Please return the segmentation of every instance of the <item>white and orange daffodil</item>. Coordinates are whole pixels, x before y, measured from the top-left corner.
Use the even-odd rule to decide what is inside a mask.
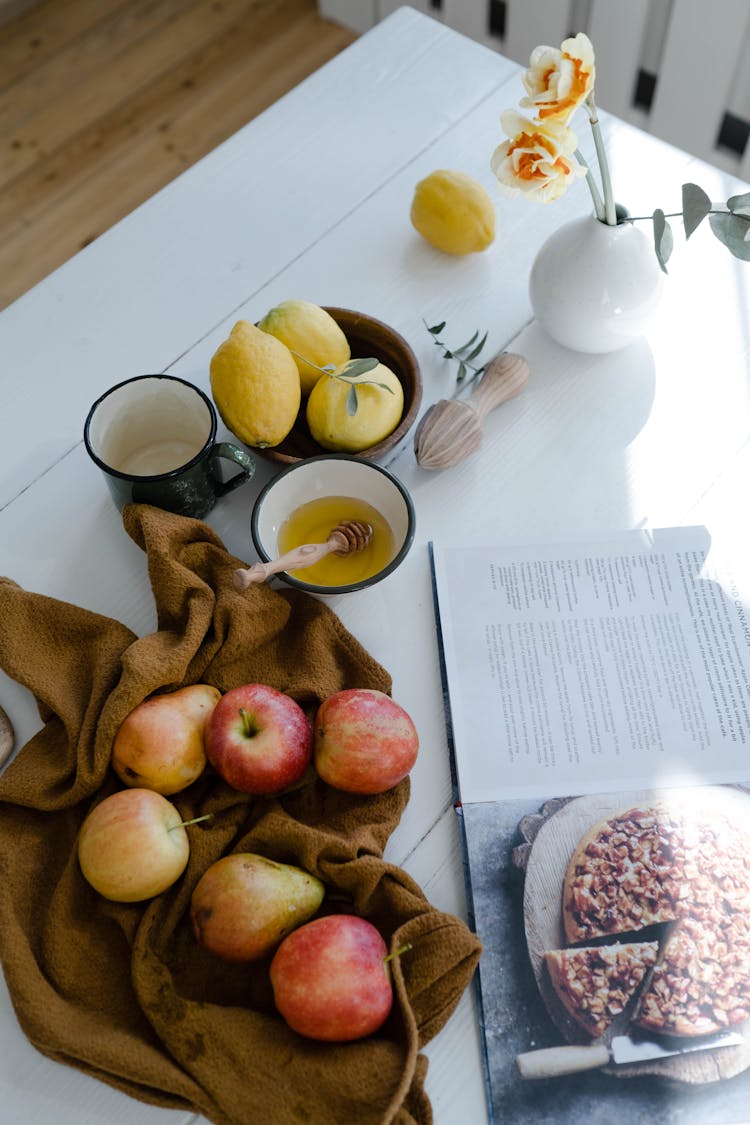
[[[586,174],[586,169],[573,158],[578,145],[578,138],[572,129],[555,121],[543,122],[526,118],[512,110],[507,110],[501,117],[502,128],[509,138],[496,149],[491,160],[491,167],[503,191],[511,196],[521,192],[527,197],[545,203],[553,201],[563,194],[572,180]]]
[[[595,61],[593,45],[585,34],[579,33],[574,37],[566,39],[559,49],[543,45],[535,48],[531,55],[529,69],[523,74],[523,82],[528,95],[520,101],[520,106],[533,109],[541,121],[567,121],[575,110],[584,102],[593,89],[595,80]]]
[[[607,157],[594,97],[595,61],[593,45],[584,33],[565,39],[559,49],[544,45],[536,47],[531,55],[529,69],[524,72],[523,81],[527,94],[520,102],[521,107],[533,110],[534,117],[525,117],[511,109],[502,114],[501,123],[507,138],[493,153],[490,166],[504,194],[512,196],[520,193],[529,199],[547,203],[560,197],[575,178],[586,177],[597,220],[610,226],[618,225],[618,221]],[[696,184],[683,184],[683,211],[675,213],[682,216],[686,240],[709,214],[712,232],[739,260],[750,261],[750,192],[729,197],[724,208],[715,207],[706,192]],[[568,123],[574,111],[585,104],[593,137],[601,183],[601,191],[578,146],[577,136]],[[655,251],[661,269],[666,273],[666,264],[672,249],[672,232],[665,212],[657,208],[650,217],[653,225]],[[620,220],[634,223],[648,216]]]

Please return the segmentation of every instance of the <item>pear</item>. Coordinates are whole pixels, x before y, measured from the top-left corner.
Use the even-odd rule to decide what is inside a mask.
[[[224,961],[247,962],[256,960],[272,952],[287,934],[312,918],[321,905],[324,895],[324,885],[318,878],[298,867],[277,862],[256,854],[243,852],[221,857],[207,869],[195,887],[191,900],[190,916],[194,934],[203,947]]]
[[[199,683],[166,694],[153,696],[140,704],[125,718],[114,739],[111,764],[125,786],[149,789],[166,796],[179,792],[192,783],[203,771],[207,763],[204,739],[206,723],[221,697],[220,691],[213,686]]]

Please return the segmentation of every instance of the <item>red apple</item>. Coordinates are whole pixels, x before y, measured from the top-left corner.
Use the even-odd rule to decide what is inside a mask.
[[[208,759],[223,779],[236,789],[253,794],[264,795],[278,793],[301,778],[310,763],[312,754],[312,735],[310,722],[301,707],[289,696],[269,686],[261,684],[246,684],[227,691],[213,710],[206,729],[206,748]]]
[[[142,702],[125,718],[115,737],[112,753],[112,766],[123,783],[131,787],[148,788],[164,795],[177,793],[192,783],[205,769],[204,731],[207,720],[222,695],[218,689],[206,684],[193,684],[167,694],[154,696]]]
[[[81,827],[78,843],[78,857],[83,876],[104,897],[117,902],[137,902],[156,896],[173,884],[185,870],[189,856],[189,841],[178,810],[163,796],[149,789],[132,788],[119,791],[106,798],[89,813]]]
[[[241,962],[256,960],[271,952],[292,929],[308,921],[318,911],[324,896],[324,885],[318,878],[298,867],[280,863],[252,853],[234,853],[215,861],[205,872],[196,886],[191,899],[191,921],[196,938],[204,948],[226,961]]]
[[[319,706],[314,723],[314,765],[319,776],[331,786],[351,793],[374,794],[383,792],[395,786],[409,773],[416,759],[419,745],[416,728],[408,713],[388,695],[375,689],[346,689],[329,697]]]
[[[339,1042],[359,1039],[376,1031],[383,1023],[391,1010],[393,995],[387,960],[387,948],[378,930],[368,921],[354,915],[331,915],[311,921],[295,930],[282,941],[271,963],[270,975],[276,1007],[289,1026],[301,1035],[317,1040]]]

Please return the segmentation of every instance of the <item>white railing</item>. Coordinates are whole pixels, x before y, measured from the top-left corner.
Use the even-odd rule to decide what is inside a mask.
[[[541,43],[557,45],[569,34],[584,30],[594,42],[597,60],[597,97],[601,107],[679,147],[745,179],[750,179],[750,0],[466,0],[412,0],[410,6],[526,66],[532,48]],[[400,0],[319,0],[320,14],[361,33],[401,6]]]

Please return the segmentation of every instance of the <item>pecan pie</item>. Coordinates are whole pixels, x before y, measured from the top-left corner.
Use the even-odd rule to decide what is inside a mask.
[[[641,984],[647,972],[655,963],[659,944],[655,941],[573,948],[553,951],[545,953],[545,961],[551,982],[562,1003],[571,1016],[593,1037],[600,1037],[605,1033],[613,1019],[623,1012]]]
[[[664,924],[661,955],[635,1015],[635,1022],[646,1029],[678,1035],[696,1035],[717,1031],[750,1018],[750,829],[725,813],[715,804],[683,806],[658,802],[648,806],[625,810],[594,826],[581,840],[567,868],[563,896],[564,936],[571,943],[641,931],[654,924]]]
[[[664,806],[630,809],[594,826],[581,840],[570,862],[566,875],[563,907],[565,934],[568,941],[573,942],[642,929],[652,924],[673,921],[678,916],[679,904],[690,896],[689,882],[685,876],[685,852],[682,822],[676,813]]]

